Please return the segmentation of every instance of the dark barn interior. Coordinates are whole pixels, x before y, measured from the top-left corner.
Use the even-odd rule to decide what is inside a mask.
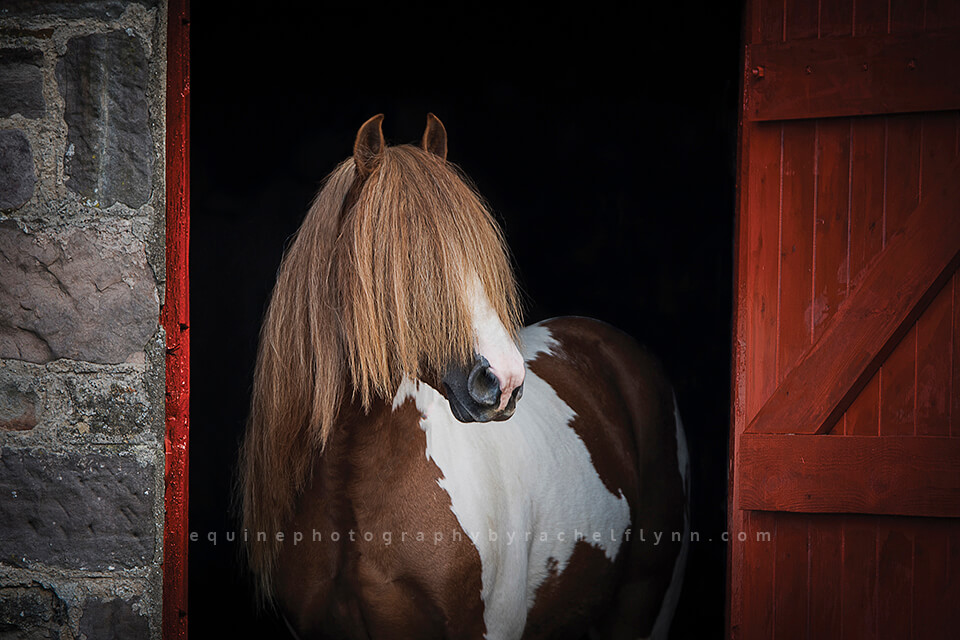
[[[691,4],[595,3],[572,10],[522,16],[488,6],[395,17],[323,8],[325,4],[270,6],[264,11],[222,11],[213,3],[194,3],[192,10],[192,214],[191,239],[192,408],[189,530],[198,534],[189,551],[190,634],[194,637],[285,637],[271,614],[257,615],[239,565],[239,546],[225,537],[239,528],[230,508],[231,483],[248,403],[259,326],[286,240],[295,232],[323,177],[350,153],[357,129],[370,115],[385,112],[384,131],[390,143],[419,141],[427,112],[437,113],[449,132],[449,157],[471,177],[500,220],[512,251],[530,322],[556,315],[585,315],[602,319],[628,332],[657,353],[674,382],[689,439],[693,470],[693,527],[702,538],[692,546],[684,592],[674,625],[674,637],[720,637],[723,632],[726,546],[723,542],[730,392],[731,314],[740,11],[739,3],[698,1]]]

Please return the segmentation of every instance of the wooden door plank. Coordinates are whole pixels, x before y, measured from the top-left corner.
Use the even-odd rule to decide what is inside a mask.
[[[773,637],[785,640],[803,640],[807,639],[809,578],[808,569],[809,552],[808,537],[808,515],[792,513],[790,514],[777,514],[776,554],[774,576],[774,618]]]
[[[733,636],[739,640],[766,640],[773,637],[774,599],[774,569],[776,557],[776,542],[779,538],[777,527],[777,519],[774,514],[755,512],[745,514],[745,530],[748,538],[742,543],[743,561],[741,573],[742,586],[741,593],[742,597],[739,606],[739,626],[733,630]],[[758,540],[754,534],[758,531],[767,531],[772,534],[769,541]]]
[[[920,170],[921,164],[922,118],[915,115],[898,115],[886,117],[886,148],[884,242],[903,229],[909,215],[920,202]],[[881,404],[879,432],[884,435],[906,435],[914,433],[916,397],[916,330],[912,327],[883,364],[881,378]],[[902,25],[894,25],[894,14],[904,19],[916,13],[891,4],[891,29],[895,26],[902,30]]]
[[[818,37],[824,38],[850,36],[853,30],[853,0],[836,0],[831,2],[821,3],[818,30]]]
[[[947,602],[953,603],[950,612],[943,624],[952,631],[960,628],[960,607],[955,606],[960,600],[960,521],[951,521],[951,534],[949,538],[949,554],[947,564],[949,568],[949,582],[946,588],[945,598]]]
[[[960,3],[956,0],[925,0],[925,29],[929,30],[953,28],[960,27]]]
[[[746,280],[747,303],[741,310],[744,317],[745,333],[744,338],[751,347],[746,350],[745,375],[745,407],[748,420],[753,417],[774,390],[776,381],[779,245],[779,221],[781,182],[782,129],[779,124],[752,127],[749,150],[751,161],[748,178],[746,215],[743,223],[746,227],[747,243],[746,264],[740,267]]]
[[[892,34],[911,33],[916,33],[924,30],[924,2],[918,2],[915,0],[890,0],[889,32]]]
[[[878,435],[879,431],[880,383],[880,372],[877,372],[871,379],[846,411],[844,435]]]
[[[815,513],[861,513],[948,517],[960,517],[960,439],[947,437],[883,436],[830,436],[742,434],[735,464],[735,474],[739,489],[739,509]]]
[[[782,379],[812,344],[811,302],[812,292],[813,230],[815,218],[815,195],[814,164],[816,144],[816,122],[790,122],[783,125],[783,176],[780,257],[780,299],[778,317],[779,329],[777,379]]]
[[[917,322],[916,426],[915,433],[920,435],[950,436],[950,393],[952,378],[951,370],[953,309],[953,289],[951,280]]]
[[[886,129],[884,117],[869,117],[852,119],[851,128],[850,207],[848,293],[862,278],[863,271],[883,249],[884,237],[884,177],[886,162]],[[853,400],[844,417],[843,433],[849,435],[876,435],[879,431],[879,372],[874,374],[859,395]],[[857,16],[862,18],[863,4],[857,3]],[[886,25],[886,3],[883,7],[883,24]],[[823,334],[821,328],[818,338]]]
[[[951,282],[944,288],[918,321],[917,334],[916,433],[922,435],[950,435],[950,396],[953,379],[951,356],[953,345],[953,291]],[[923,129],[920,168],[920,199],[924,199],[926,185],[937,184],[945,179],[945,172],[956,157],[957,112],[924,114],[922,124]]]
[[[818,34],[818,21],[819,3],[813,3],[808,0],[784,0],[785,12],[785,37],[786,41],[809,38],[816,38]]]
[[[878,601],[877,616],[878,638],[900,640],[910,637],[913,620],[912,600],[913,584],[913,534],[911,524],[899,518],[882,518],[878,524],[877,543],[878,547],[877,584]]]
[[[810,553],[809,606],[809,638],[843,638],[841,628],[841,580],[843,556],[843,515],[823,514],[810,519],[809,536]]]
[[[851,135],[850,202],[851,217],[850,224],[850,272],[848,283],[851,287],[859,280],[863,270],[882,251],[884,240],[884,193],[885,151],[886,147],[884,118],[876,117],[853,119]]]
[[[881,399],[879,429],[880,435],[911,435],[915,430],[916,384],[916,360],[917,338],[916,326],[913,326],[884,362],[880,374],[881,385],[880,394]]]
[[[856,0],[855,4],[854,25],[854,36],[863,36],[888,33],[888,25],[889,5],[888,0]]]
[[[808,39],[747,45],[746,60],[750,73],[746,88],[744,117],[750,121],[764,121],[938,111],[960,108],[960,83],[946,81],[942,71],[960,66],[960,38],[954,30],[922,35],[877,35],[846,39]]]
[[[847,292],[849,272],[848,253],[848,236],[850,205],[849,191],[850,175],[850,144],[851,122],[847,120],[835,120],[818,121],[817,149],[816,214],[814,244],[814,260],[812,308],[813,336],[814,342],[822,335],[824,322],[833,316]]]
[[[759,6],[760,15],[758,22],[758,42],[779,42],[783,40],[784,36],[784,9],[783,0],[758,0],[756,4]]]
[[[922,145],[920,151],[920,184],[919,191],[921,200],[927,185],[937,185],[945,179],[951,163],[957,156],[957,131],[960,118],[960,112],[948,112],[924,114],[922,118]]]
[[[847,516],[844,523],[843,558],[840,581],[842,586],[842,605],[844,614],[841,621],[842,633],[839,637],[847,640],[876,639],[877,605],[876,581],[877,573],[876,526],[872,518],[856,516]]]
[[[949,570],[949,536],[955,521],[935,519],[919,519],[912,523],[915,535],[914,542],[913,577],[914,587],[912,594],[913,621],[912,638],[919,640],[947,639],[956,629],[948,628],[944,623],[950,612],[957,604],[946,599],[950,579]]]
[[[901,230],[911,212],[915,210],[920,200],[920,175],[922,131],[922,118],[916,115],[895,115],[886,118],[886,169],[884,178],[885,190],[885,218],[884,222],[885,242]]]
[[[755,433],[819,433],[833,425],[846,409],[933,296],[953,274],[960,253],[960,164],[954,160],[945,183],[931,188],[924,200],[910,216],[907,225],[890,239],[886,249],[866,272],[825,329],[821,338],[782,382],[746,430]]]

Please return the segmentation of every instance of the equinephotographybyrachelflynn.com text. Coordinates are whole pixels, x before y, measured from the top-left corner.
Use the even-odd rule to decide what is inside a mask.
[[[329,543],[340,544],[374,543],[389,546],[400,544],[431,544],[435,546],[468,540],[475,543],[506,545],[557,542],[584,542],[596,545],[620,541],[655,545],[683,542],[686,538],[690,543],[713,542],[726,543],[771,542],[772,536],[770,531],[740,532],[723,531],[708,535],[695,531],[672,531],[639,529],[613,530],[584,530],[573,528],[553,531],[521,531],[488,529],[483,531],[464,532],[458,529],[446,531],[364,530],[350,529],[342,531],[336,530],[252,531],[247,529],[219,531],[190,531],[189,538],[191,543],[215,545],[239,543],[250,544],[280,543],[293,545]]]

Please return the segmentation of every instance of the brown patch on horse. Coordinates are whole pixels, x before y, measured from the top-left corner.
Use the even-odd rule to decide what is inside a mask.
[[[415,145],[383,146],[380,117],[371,118],[358,133],[354,157],[343,162],[327,179],[284,258],[261,332],[248,425],[240,460],[240,486],[243,496],[243,526],[250,530],[279,531],[289,520],[297,496],[302,492],[318,453],[331,436],[344,397],[354,398],[367,410],[376,398],[390,399],[404,376],[431,379],[452,362],[466,362],[472,354],[475,339],[468,306],[468,280],[477,278],[504,326],[515,336],[520,323],[520,307],[514,278],[503,235],[479,195],[453,165]],[[261,594],[269,599],[279,542],[252,548],[248,556],[250,568],[259,579]],[[428,124],[431,147],[438,144],[440,128]]]
[[[291,523],[281,555],[278,574],[278,594],[292,623],[304,636],[349,637],[482,637],[484,631],[480,556],[453,514],[448,494],[437,485],[442,473],[425,455],[426,437],[419,425],[420,415],[412,399],[392,412],[389,406],[377,407],[368,416],[356,405],[345,410],[347,424],[332,435],[327,452],[339,454],[336,464],[328,457],[315,467],[309,499],[301,502]],[[326,542],[289,545],[292,531],[301,530],[306,540],[316,530]],[[340,542],[330,542],[330,533],[340,532]],[[460,532],[460,542],[453,541],[453,531]],[[434,533],[442,533],[443,541],[436,543]],[[424,541],[416,541],[417,532],[425,533]],[[384,534],[390,533],[390,544],[384,544]]]
[[[682,476],[678,465],[676,427],[672,389],[658,362],[631,338],[610,325],[584,318],[558,318],[544,323],[559,344],[554,355],[541,355],[527,365],[539,376],[548,382],[577,415],[571,424],[588,449],[594,466],[607,489],[616,495],[622,491],[631,507],[631,540],[623,544],[616,562],[624,567],[623,582],[632,585],[620,598],[618,615],[610,622],[612,638],[628,632],[641,637],[649,635],[671,580],[673,567],[681,551],[681,542],[672,541],[672,532],[684,533],[683,509],[677,507],[686,503]],[[572,366],[552,366],[550,358],[564,359]],[[633,431],[609,427],[617,424],[633,424]],[[657,546],[652,539],[654,532],[661,532],[663,537]]]
[[[602,549],[581,540],[576,543],[572,554],[563,572],[558,574],[555,564],[547,578],[537,590],[534,604],[528,613],[527,623],[523,636],[523,640],[558,639],[577,639],[585,637],[591,620],[609,608],[616,583],[616,567],[606,557]]]

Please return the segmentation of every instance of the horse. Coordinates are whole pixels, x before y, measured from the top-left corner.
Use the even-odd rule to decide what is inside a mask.
[[[261,330],[249,418],[239,461],[245,556],[262,603],[277,608],[295,638],[612,638],[666,638],[681,589],[689,542],[689,457],[675,396],[658,361],[626,334],[600,321],[579,317],[558,317],[522,328],[519,295],[504,235],[484,201],[458,167],[447,161],[447,132],[431,113],[420,144],[387,146],[380,114],[365,122],[357,134],[352,154],[327,177],[283,259]]]

